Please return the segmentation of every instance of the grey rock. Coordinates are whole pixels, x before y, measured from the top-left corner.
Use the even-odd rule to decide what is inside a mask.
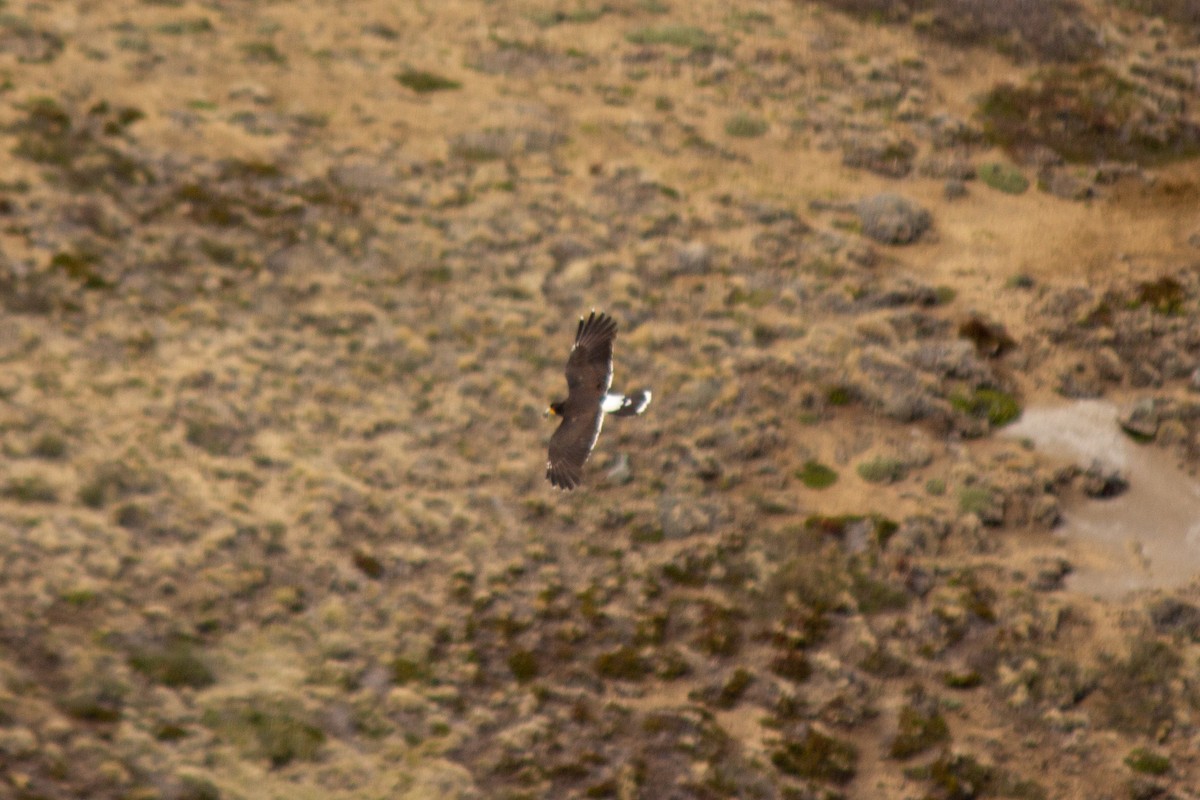
[[[1174,598],[1163,598],[1152,603],[1148,609],[1149,616],[1156,630],[1161,633],[1182,633],[1194,641],[1200,641],[1200,609],[1196,606]]]
[[[660,521],[665,539],[679,539],[699,534],[710,533],[714,528],[717,517],[717,510],[709,505],[695,502],[692,498],[683,499],[676,496],[665,496],[660,503]]]
[[[968,159],[949,156],[943,156],[933,155],[921,162],[918,172],[924,177],[935,178],[964,182],[975,178],[975,167]]]
[[[1058,498],[1050,494],[1043,494],[1034,501],[1030,510],[1030,519],[1035,523],[1048,529],[1056,527],[1062,521],[1062,515]]]
[[[414,768],[406,784],[409,788],[400,796],[401,800],[416,800],[428,798],[440,798],[446,800],[477,800],[483,796],[468,770],[461,765],[442,759],[426,759]]]
[[[978,356],[974,345],[969,341],[961,340],[939,341],[923,343],[914,349],[908,357],[910,362],[917,368],[946,378],[967,380],[975,384],[983,384],[991,378],[991,372]]]
[[[1020,153],[1021,161],[1042,171],[1048,170],[1062,165],[1064,161],[1063,157],[1056,151],[1044,145],[1039,144],[1025,149]]]
[[[877,241],[887,244],[908,244],[916,241],[928,230],[932,223],[932,217],[928,211],[903,197],[889,192],[862,199],[857,205],[856,209],[861,222],[864,234]]]
[[[1117,469],[1098,460],[1092,462],[1088,469],[1083,472],[1080,477],[1082,490],[1090,497],[1104,499],[1115,497],[1125,492],[1128,488],[1128,479]]]
[[[1102,396],[1104,389],[1104,381],[1092,364],[1079,361],[1059,373],[1055,391],[1065,397],[1074,399],[1093,398]]]
[[[560,267],[570,262],[590,255],[594,249],[589,243],[575,236],[567,234],[561,235],[550,241],[548,251],[556,266]]]
[[[1118,383],[1125,375],[1125,367],[1119,355],[1110,347],[1101,347],[1093,352],[1093,362],[1099,376],[1105,380]]]
[[[520,148],[517,134],[513,131],[498,129],[490,129],[463,133],[452,137],[449,143],[451,154],[457,157],[475,161],[481,161],[506,158],[519,152]]]
[[[983,139],[983,131],[964,119],[945,113],[936,113],[929,118],[929,135],[935,148],[949,148],[976,143]]]
[[[887,550],[894,555],[903,556],[925,555],[939,552],[950,533],[949,522],[928,516],[913,516],[905,519],[897,531],[887,540]],[[917,565],[912,565],[911,570],[911,577],[906,579],[906,584],[915,594],[922,595],[930,590],[934,584],[933,576]],[[914,587],[924,587],[923,592]]]
[[[1071,565],[1066,559],[1055,557],[1047,557],[1037,559],[1037,572],[1030,581],[1030,588],[1036,591],[1054,591],[1062,588],[1064,579],[1073,570]]]
[[[1160,419],[1153,398],[1147,398],[1137,402],[1132,406],[1122,411],[1118,418],[1119,423],[1123,430],[1137,438],[1151,440],[1157,435]]]
[[[707,244],[697,241],[691,241],[679,247],[675,255],[675,273],[686,275],[703,275],[708,273],[712,264],[712,250]]]
[[[1109,161],[1098,164],[1095,171],[1094,179],[1097,184],[1109,185],[1115,183],[1123,178],[1143,175],[1139,167],[1135,164]]]
[[[633,476],[628,455],[624,453],[619,453],[616,456],[612,465],[606,472],[606,478],[608,482],[615,484],[626,484],[633,480]]]
[[[759,202],[747,202],[744,207],[745,213],[756,222],[767,225],[779,222],[799,222],[798,216],[792,209],[782,206]]]
[[[905,587],[908,592],[917,597],[923,598],[931,591],[934,585],[934,579],[930,572],[923,568],[918,566],[914,566],[905,577]]]
[[[891,351],[880,347],[871,346],[864,349],[853,363],[856,374],[851,377],[852,382],[860,395],[890,418],[903,422],[912,422],[927,415],[929,403],[928,393],[917,371]]]
[[[845,147],[843,155],[843,164],[850,167],[864,168],[874,173],[894,178],[899,178],[908,175],[912,168],[912,160],[917,148],[910,142],[905,140],[895,141],[885,138],[865,140],[856,140],[848,143]]]
[[[1068,200],[1079,201],[1094,197],[1094,190],[1089,182],[1060,169],[1049,169],[1042,172],[1039,176],[1039,184],[1042,189],[1052,195]]]

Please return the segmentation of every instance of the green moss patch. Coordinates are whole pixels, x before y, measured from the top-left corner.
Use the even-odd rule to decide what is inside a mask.
[[[1006,392],[995,389],[982,388],[974,390],[970,395],[954,394],[949,398],[952,406],[975,417],[986,419],[991,427],[1001,427],[1017,419],[1021,413],[1021,408],[1016,398]]]
[[[462,83],[428,71],[409,69],[396,74],[395,78],[402,85],[419,94],[425,94],[439,91],[454,90],[461,88]]]
[[[626,34],[626,38],[630,43],[640,45],[656,45],[663,44],[682,48],[695,49],[713,49],[715,45],[715,40],[713,36],[700,27],[686,25],[665,25],[638,28]]]
[[[1132,771],[1154,775],[1162,775],[1170,771],[1170,758],[1144,748],[1139,747],[1131,751],[1123,761]]]
[[[838,480],[838,473],[832,469],[814,460],[810,460],[805,463],[802,469],[796,471],[795,475],[807,488],[819,490],[827,488],[833,485]]]
[[[1011,166],[996,162],[990,162],[978,166],[977,175],[980,181],[990,187],[1009,194],[1020,194],[1028,189],[1030,182],[1020,171]]]
[[[754,138],[764,135],[770,127],[765,119],[742,113],[739,113],[730,118],[725,125],[726,134],[733,137],[746,138]]]

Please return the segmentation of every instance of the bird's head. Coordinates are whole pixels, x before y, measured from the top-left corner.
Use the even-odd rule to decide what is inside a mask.
[[[548,418],[554,416],[562,417],[565,403],[561,401],[551,403],[547,408],[544,416]]]

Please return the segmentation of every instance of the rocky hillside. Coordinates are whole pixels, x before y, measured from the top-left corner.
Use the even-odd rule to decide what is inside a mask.
[[[1193,3],[1157,0],[683,3],[648,0],[430,3],[176,0],[57,3],[0,1],[0,757],[2,799],[473,798],[1200,798],[1200,585],[1098,600],[1070,583],[1090,544],[1061,534],[1074,506],[1117,494],[1140,477],[1062,459],[997,432],[1030,407],[1100,397],[1124,405],[1126,430],[1173,464],[1199,465],[1200,248],[1200,19]],[[546,403],[565,391],[562,369],[578,316],[596,307],[617,318],[616,388],[654,388],[647,415],[607,423],[579,491],[560,493],[545,483]]]

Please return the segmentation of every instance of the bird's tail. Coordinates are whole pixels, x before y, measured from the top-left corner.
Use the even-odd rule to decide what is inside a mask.
[[[651,402],[652,394],[647,388],[619,397],[619,402],[610,413],[614,416],[634,416],[643,413]]]

